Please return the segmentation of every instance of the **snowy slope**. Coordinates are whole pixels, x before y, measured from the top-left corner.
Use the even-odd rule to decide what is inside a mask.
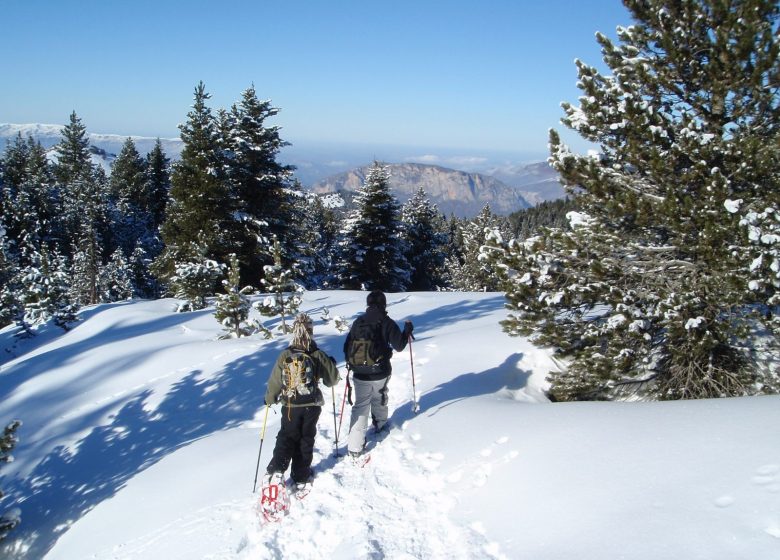
[[[0,486],[8,493],[0,508],[21,507],[23,521],[0,556],[55,559],[456,558],[608,559],[772,559],[780,557],[780,397],[668,403],[546,403],[542,391],[545,372],[555,367],[547,352],[505,335],[497,323],[505,316],[501,294],[411,293],[388,295],[390,316],[415,322],[417,339],[412,348],[420,414],[414,414],[409,350],[395,356],[390,389],[392,431],[372,448],[372,460],[364,470],[334,457],[334,403],[328,390],[316,442],[314,491],[279,524],[262,526],[255,513],[252,488],[263,419],[262,395],[270,366],[286,340],[216,340],[220,328],[209,311],[176,315],[173,300],[104,305],[86,311],[84,322],[67,334],[45,333],[30,341],[13,341],[8,330],[0,332],[0,341],[10,358],[0,369],[0,420],[23,419],[15,462],[0,468]],[[315,335],[322,349],[340,359],[344,335],[320,318],[323,310],[352,319],[363,309],[364,292],[308,292],[303,308],[315,317]],[[268,416],[260,468],[268,463],[279,424],[278,406]],[[336,409],[340,408],[344,383],[335,388]],[[341,426],[342,451],[347,426]]]

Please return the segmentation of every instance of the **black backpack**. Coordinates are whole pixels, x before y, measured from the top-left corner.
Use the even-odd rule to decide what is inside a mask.
[[[350,342],[346,352],[347,365],[354,373],[378,373],[383,371],[387,352],[387,344],[382,337],[381,322],[371,323],[360,317],[354,324],[350,333]]]
[[[285,358],[282,375],[282,394],[288,401],[301,399],[304,400],[315,399],[317,392],[317,385],[318,381],[316,374],[315,361],[310,355],[302,351],[291,349],[291,354]]]

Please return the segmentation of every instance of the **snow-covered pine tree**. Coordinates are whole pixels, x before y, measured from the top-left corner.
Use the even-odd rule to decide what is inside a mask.
[[[36,252],[31,255],[30,263],[20,270],[16,283],[17,289],[15,296],[22,310],[16,317],[17,324],[28,334],[33,334],[33,327],[43,324],[53,319],[58,326],[67,329],[69,324],[75,320],[75,310],[70,298],[70,274],[64,258],[56,252],[51,254],[45,248],[40,252]]]
[[[194,255],[190,260],[176,263],[174,273],[169,282],[169,290],[175,298],[182,300],[177,308],[178,312],[193,311],[203,309],[207,306],[206,298],[215,294],[215,286],[219,285],[224,273],[224,265],[207,257],[206,251],[208,246],[199,239],[190,244],[184,253]]]
[[[149,209],[151,195],[146,189],[150,186],[146,175],[146,163],[139,153],[132,138],[127,138],[119,154],[113,164],[109,182],[109,191],[115,203],[115,214],[113,218],[116,241],[126,255],[131,254],[139,240],[149,235],[149,231],[153,226],[151,213]]]
[[[286,322],[286,315],[292,316],[296,314],[302,300],[301,298],[304,288],[294,280],[296,275],[292,269],[283,267],[281,243],[274,237],[272,253],[274,257],[274,264],[264,266],[264,276],[261,282],[268,296],[261,301],[255,302],[253,306],[262,316],[281,316],[280,330],[284,333],[290,332]]]
[[[21,307],[19,303],[18,290],[14,281],[18,276],[18,263],[10,256],[13,251],[4,226],[2,216],[0,216],[0,328],[12,323],[21,313]]]
[[[70,121],[62,130],[62,139],[56,147],[57,160],[54,166],[54,174],[57,188],[60,194],[59,199],[58,218],[64,230],[64,239],[63,250],[69,254],[73,253],[82,235],[85,208],[89,205],[93,206],[97,204],[103,206],[107,201],[104,185],[100,185],[96,170],[92,163],[89,148],[89,142],[85,126],[74,111],[70,116]],[[91,227],[99,228],[93,223]]]
[[[0,205],[9,245],[8,257],[21,267],[30,264],[28,254],[39,249],[43,243],[52,245],[61,238],[61,229],[56,221],[52,219],[55,213],[54,202],[53,182],[45,151],[40,144],[29,137],[25,142],[19,134],[14,142],[8,145],[4,156],[0,181]]]
[[[446,253],[449,243],[449,239],[445,232],[446,222],[436,205],[430,202],[423,188],[420,188],[410,200],[402,206],[401,220],[404,225],[403,236],[406,243],[406,258],[411,268],[410,284],[407,289],[411,291],[430,291],[444,286],[445,264]]]
[[[99,277],[103,267],[102,250],[102,240],[99,233],[89,218],[84,224],[73,258],[71,290],[70,297],[78,306],[92,305],[100,302]]]
[[[111,256],[107,263],[103,266],[99,272],[98,283],[99,298],[101,302],[112,302],[130,299],[134,296],[137,290],[134,284],[134,278],[133,271],[130,265],[127,261],[121,248],[117,248]]]
[[[460,223],[459,237],[462,245],[461,254],[448,256],[446,262],[448,281],[450,285],[457,290],[464,291],[497,291],[501,289],[500,277],[496,273],[494,264],[481,256],[481,247],[485,244],[490,232],[497,230],[506,235],[508,228],[507,221],[493,214],[489,204],[485,204],[480,213],[471,220],[466,220]]]
[[[171,179],[171,187],[165,222],[160,226],[165,248],[153,265],[154,274],[164,282],[170,281],[174,275],[182,276],[175,271],[179,265],[201,266],[208,261],[225,262],[232,251],[225,233],[230,231],[235,205],[231,198],[225,171],[225,161],[214,117],[206,103],[210,97],[201,81],[195,89],[194,102],[186,123],[180,125],[181,136],[184,146],[180,160],[174,164]]]
[[[494,239],[485,253],[493,255],[508,282],[508,304],[514,311],[504,326],[512,334],[530,334],[538,344],[557,347],[569,363],[566,370],[551,374],[551,396],[560,400],[618,398],[628,395],[665,399],[743,395],[776,390],[776,382],[751,365],[741,341],[748,335],[755,294],[748,289],[747,260],[738,248],[747,246],[747,233],[738,216],[727,211],[727,201],[773,199],[780,190],[778,180],[778,4],[773,0],[715,1],[625,0],[636,24],[618,30],[619,45],[598,33],[597,38],[612,76],[578,61],[580,107],[564,103],[564,124],[600,146],[600,155],[575,155],[551,132],[551,161],[583,211],[570,213],[572,231],[556,230],[522,243]]]
[[[3,434],[0,438],[0,464],[12,462],[14,458],[11,453],[13,449],[18,442],[17,431],[22,424],[20,420],[14,420],[5,427]],[[21,521],[21,512],[17,509],[0,514],[0,542],[5,539],[9,532],[15,528]],[[0,500],[5,495],[0,489]]]
[[[295,236],[288,233],[294,221],[294,198],[290,192],[293,167],[280,164],[277,160],[280,150],[289,143],[281,140],[279,126],[269,126],[266,121],[278,114],[279,109],[272,106],[271,100],[260,101],[253,85],[242,93],[241,101],[233,105],[229,114],[225,116],[224,145],[228,157],[227,166],[231,195],[236,205],[231,235],[241,266],[242,283],[256,284],[262,276],[264,265],[273,263],[273,256],[267,251],[274,236],[281,242],[284,254],[291,254],[296,241]]]
[[[245,324],[249,317],[250,303],[248,295],[252,290],[252,286],[241,286],[239,261],[235,255],[231,255],[226,279],[222,280],[225,293],[217,294],[215,305],[215,318],[222,325],[226,332],[222,338],[238,338],[249,335],[252,331]]]
[[[149,197],[147,208],[152,218],[152,230],[156,235],[159,227],[165,220],[168,198],[171,187],[170,170],[170,160],[165,154],[160,140],[158,137],[152,150],[147,154],[145,163],[146,177],[146,185],[145,190]]]
[[[354,198],[355,209],[347,216],[342,227],[337,271],[342,288],[371,290],[376,289],[391,292],[404,291],[410,282],[410,267],[404,255],[405,245],[401,235],[403,226],[400,221],[400,207],[389,186],[389,168],[375,161],[368,170],[364,183]]]
[[[333,270],[338,237],[338,220],[332,209],[325,206],[319,196],[312,194],[306,195],[302,194],[296,198],[295,218],[290,230],[297,232],[294,237],[297,241],[296,254],[294,258],[297,265],[296,270],[306,289],[328,288],[334,285]]]

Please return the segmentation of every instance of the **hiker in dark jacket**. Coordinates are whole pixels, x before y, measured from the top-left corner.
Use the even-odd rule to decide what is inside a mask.
[[[386,296],[382,291],[376,290],[367,295],[367,311],[356,319],[351,328],[344,345],[345,358],[352,372],[355,393],[351,416],[348,444],[349,455],[355,458],[361,454],[365,445],[365,435],[370,413],[375,431],[380,432],[386,427],[388,416],[388,382],[392,372],[390,360],[394,350],[400,351],[404,350],[413,330],[412,321],[406,321],[403,331],[397,326],[395,321],[388,316],[386,309]],[[354,343],[360,333],[373,332],[374,344],[380,347],[375,349],[377,357],[372,365],[356,365],[350,355],[355,352]]]
[[[266,483],[275,475],[278,483],[292,461],[291,478],[296,485],[301,487],[307,484],[312,475],[311,468],[317,423],[324,400],[318,385],[320,380],[328,387],[334,386],[339,380],[335,359],[318,349],[313,339],[313,323],[306,314],[299,314],[293,324],[293,337],[291,345],[279,355],[269,379],[265,396],[265,405],[270,406],[280,401],[282,405],[281,427],[277,437],[273,456],[267,467]]]

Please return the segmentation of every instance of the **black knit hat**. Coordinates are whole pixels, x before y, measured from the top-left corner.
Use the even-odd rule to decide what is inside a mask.
[[[382,309],[386,309],[386,296],[382,291],[378,290],[374,290],[368,294],[366,302],[368,306],[376,306]]]

